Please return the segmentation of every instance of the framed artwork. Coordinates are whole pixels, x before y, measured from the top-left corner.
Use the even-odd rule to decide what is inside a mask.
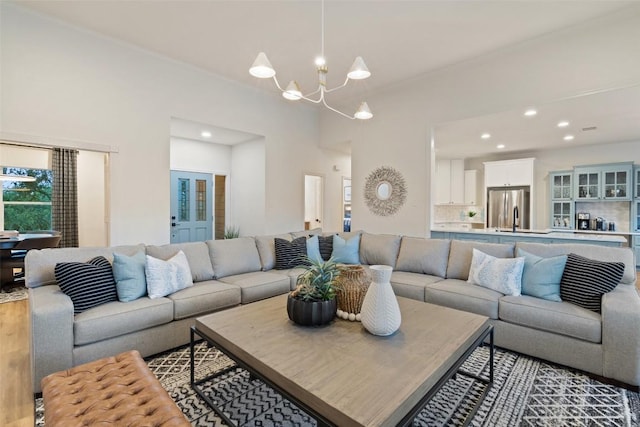
[[[343,198],[345,203],[350,203],[351,201],[351,186],[345,186],[343,190],[344,190],[344,196]]]

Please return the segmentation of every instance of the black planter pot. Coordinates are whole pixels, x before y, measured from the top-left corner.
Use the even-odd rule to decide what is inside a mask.
[[[299,325],[308,326],[318,326],[326,324],[332,321],[336,315],[337,307],[337,300],[335,299],[327,301],[309,302],[290,297],[289,295],[287,303],[287,312],[290,319]]]

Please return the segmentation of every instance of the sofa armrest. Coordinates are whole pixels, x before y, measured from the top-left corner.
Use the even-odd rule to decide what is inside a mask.
[[[620,284],[612,291],[604,295],[602,299],[602,331],[603,355],[603,376],[612,378],[634,386],[640,386],[640,297],[634,285]]]
[[[70,298],[62,292],[57,285],[48,285],[29,289],[29,300],[31,324],[31,350],[34,393],[39,393],[41,389],[40,382],[45,376],[51,373],[71,368],[73,364],[73,347],[74,315],[73,304]]]

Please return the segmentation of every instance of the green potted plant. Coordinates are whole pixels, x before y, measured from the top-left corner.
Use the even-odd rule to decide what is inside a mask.
[[[287,304],[287,312],[291,320],[298,324],[306,326],[316,326],[323,325],[332,321],[337,312],[336,287],[335,280],[340,273],[340,266],[331,259],[326,261],[320,260],[315,260],[305,257],[305,265],[300,266],[306,270],[297,278],[297,288],[289,293]]]

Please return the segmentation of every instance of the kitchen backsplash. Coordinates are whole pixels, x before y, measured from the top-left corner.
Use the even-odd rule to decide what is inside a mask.
[[[459,221],[480,222],[484,222],[484,209],[476,205],[434,205],[434,223],[443,222],[455,222]],[[472,218],[469,217],[468,212],[470,211],[476,212],[476,215]]]
[[[590,214],[590,219],[594,219],[601,216],[607,223],[615,222],[615,231],[626,232],[630,231],[630,202],[576,202],[575,207],[576,214],[585,212]]]

